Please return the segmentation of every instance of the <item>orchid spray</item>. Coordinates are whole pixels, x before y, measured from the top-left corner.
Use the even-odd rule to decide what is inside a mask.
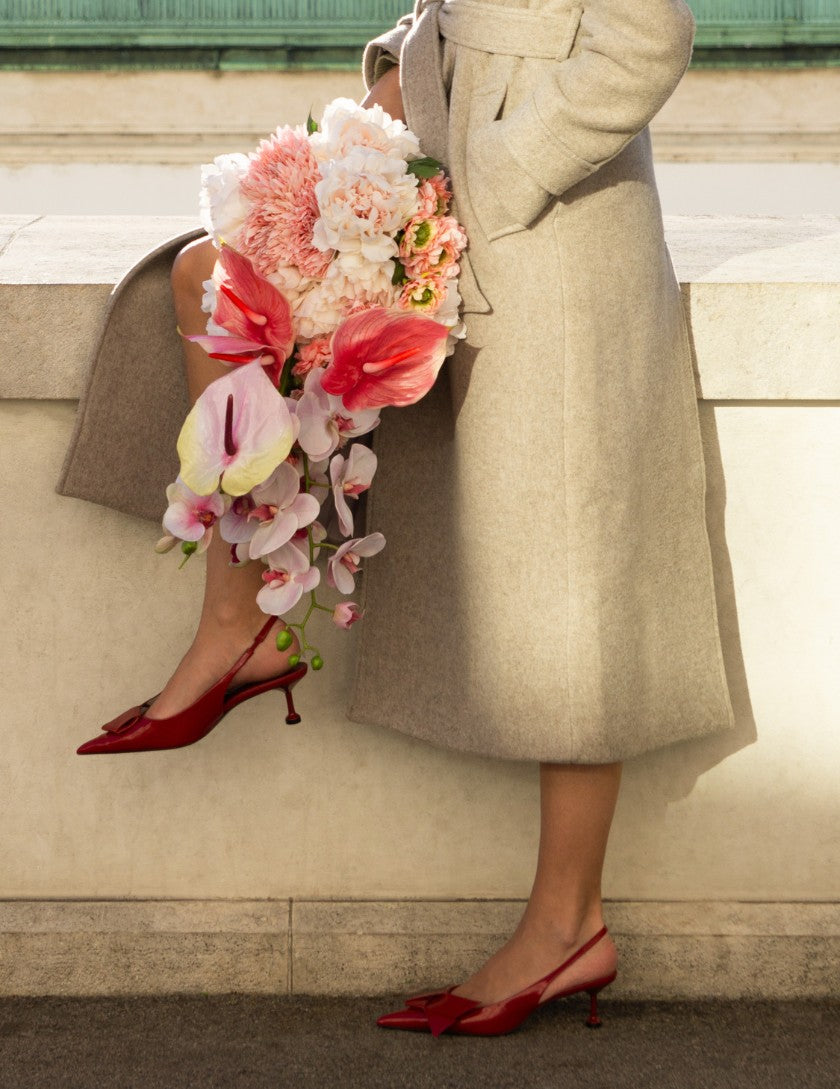
[[[207,549],[215,529],[230,546],[230,562],[237,567],[256,560],[266,565],[256,603],[269,615],[285,616],[308,593],[310,602],[302,619],[278,633],[278,650],[292,644],[291,627],[300,631],[301,652],[312,651],[312,668],[324,666],[318,648],[307,639],[306,626],[314,611],[330,612],[334,624],[346,630],[364,614],[352,599],[328,605],[318,599],[320,549],[332,552],[326,564],[326,585],[346,597],[353,594],[361,562],[383,550],[386,538],[378,531],[356,537],[351,503],[371,486],[378,462],[369,446],[351,441],[377,428],[382,408],[412,405],[431,389],[443,362],[465,330],[459,319],[458,259],[468,239],[456,219],[448,214],[451,193],[441,163],[420,155],[416,135],[377,106],[367,109],[344,97],[327,105],[320,126],[310,116],[305,126],[281,126],[250,155],[221,156],[202,170],[201,219],[220,252],[210,280],[205,283],[206,334],[186,336],[231,368],[207,387],[188,413],[178,439],[179,475],[167,489],[168,504],[157,551],[169,551],[180,538],[184,560]],[[320,506],[331,493],[342,543],[328,542]]]

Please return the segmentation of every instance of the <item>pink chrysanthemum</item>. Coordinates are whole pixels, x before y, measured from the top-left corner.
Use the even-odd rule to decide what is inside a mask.
[[[269,139],[262,141],[251,157],[251,164],[241,184],[242,195],[252,204],[240,237],[240,247],[264,276],[270,276],[281,266],[292,266],[308,277],[323,278],[333,258],[333,251],[320,251],[312,245],[313,227],[320,214],[314,188],[321,177],[304,125],[280,127]]]

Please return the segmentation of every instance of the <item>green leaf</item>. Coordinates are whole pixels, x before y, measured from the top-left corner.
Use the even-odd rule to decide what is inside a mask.
[[[391,282],[395,286],[406,282],[408,278],[406,275],[404,265],[396,258],[391,258],[394,262],[395,267]]]
[[[319,131],[319,127],[317,123],[312,116],[311,109],[308,115],[306,124],[307,134]]]
[[[412,159],[407,161],[407,172],[413,173],[419,178],[429,178],[440,172],[441,168],[441,163],[437,160],[429,156]]]

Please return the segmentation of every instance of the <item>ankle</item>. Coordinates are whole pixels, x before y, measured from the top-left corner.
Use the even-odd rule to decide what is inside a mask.
[[[251,607],[215,606],[211,608],[205,608],[201,615],[197,631],[197,639],[207,635],[212,638],[227,637],[240,642],[243,637],[253,638],[270,617],[257,608]],[[286,625],[281,620],[281,627]]]
[[[601,904],[599,900],[584,907],[572,910],[566,905],[555,905],[551,907],[534,908],[529,904],[520,923],[520,931],[532,940],[548,941],[561,946],[577,946],[591,938],[604,926],[604,922]]]

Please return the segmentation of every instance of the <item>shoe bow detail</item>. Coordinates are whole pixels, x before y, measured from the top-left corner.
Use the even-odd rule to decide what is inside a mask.
[[[414,995],[405,1001],[405,1008],[383,1015],[376,1020],[381,1027],[429,1032],[436,1037],[449,1029],[455,1034],[478,1035],[499,1035],[514,1030],[542,1003],[544,992],[557,977],[607,934],[607,926],[603,927],[559,965],[539,979],[504,999],[485,1004],[453,993],[455,985],[443,991]],[[559,991],[546,1001],[585,991],[590,994],[590,1013],[585,1023],[592,1028],[600,1025],[597,1009],[597,994],[617,977],[613,969],[610,973],[576,983]]]
[[[482,1004],[478,1001],[454,994],[449,990],[431,999],[423,1008],[423,1012],[427,1020],[431,1034],[436,1037],[443,1033],[468,1012],[480,1008]]]
[[[429,1002],[442,996],[450,992],[445,990],[442,990],[413,996],[406,999],[404,1004],[408,1008],[419,1009],[423,1009]]]
[[[131,708],[101,727],[105,731],[117,734],[126,731],[140,719],[151,704],[151,700],[142,704]]]

